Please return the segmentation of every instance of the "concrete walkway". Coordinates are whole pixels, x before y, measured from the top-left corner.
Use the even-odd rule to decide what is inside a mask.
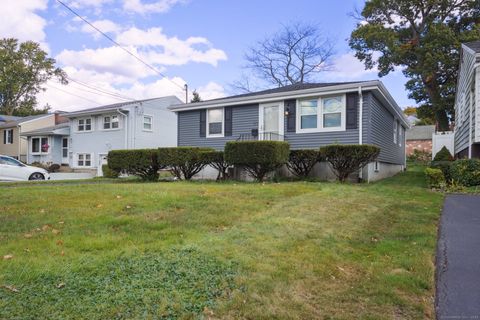
[[[480,319],[480,196],[468,195],[448,195],[445,201],[440,224],[440,231],[437,252],[436,266],[437,270],[436,307],[437,319]]]

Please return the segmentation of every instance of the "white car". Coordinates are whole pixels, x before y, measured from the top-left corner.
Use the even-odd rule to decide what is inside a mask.
[[[19,161],[11,157],[0,155],[0,180],[13,181],[39,180],[49,180],[50,176],[48,172],[41,168],[26,165]]]

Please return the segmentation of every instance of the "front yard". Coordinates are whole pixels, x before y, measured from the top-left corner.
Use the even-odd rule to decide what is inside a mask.
[[[231,319],[416,319],[433,318],[434,260],[437,226],[443,195],[426,190],[421,167],[382,182],[367,185],[303,182],[273,184],[195,182],[161,183],[130,183],[18,185],[0,186],[0,319],[45,319],[74,318],[99,319],[163,318],[168,319],[212,318]]]

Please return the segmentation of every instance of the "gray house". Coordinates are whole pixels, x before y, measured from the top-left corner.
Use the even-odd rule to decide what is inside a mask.
[[[175,95],[146,100],[132,101],[93,108],[65,114],[70,120],[70,134],[68,142],[68,162],[71,168],[78,171],[96,171],[98,175],[102,175],[101,166],[107,163],[107,155],[110,150],[119,149],[136,149],[160,147],[172,147],[177,145],[177,122],[176,115],[167,109],[170,106],[181,102]]]
[[[173,105],[170,109],[178,114],[178,146],[208,146],[222,151],[227,141],[244,140],[283,140],[289,142],[291,149],[315,149],[332,143],[349,144],[374,144],[382,148],[377,162],[370,164],[360,173],[368,182],[395,174],[405,168],[405,130],[410,126],[401,110],[380,80],[379,81],[300,84],[196,103]]]
[[[459,77],[458,76],[455,100],[455,155],[460,158],[480,158],[480,63],[480,40],[478,41],[462,44],[461,49]]]

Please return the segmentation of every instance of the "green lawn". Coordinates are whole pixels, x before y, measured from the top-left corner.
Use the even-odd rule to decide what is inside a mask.
[[[443,196],[426,190],[421,167],[378,183],[357,185],[330,183],[300,182],[256,184],[250,183],[216,183],[212,182],[63,184],[30,185],[18,184],[0,186],[0,319],[57,319],[74,318],[97,319],[195,319],[199,318],[228,319],[414,319],[433,318],[434,258],[437,225]]]

